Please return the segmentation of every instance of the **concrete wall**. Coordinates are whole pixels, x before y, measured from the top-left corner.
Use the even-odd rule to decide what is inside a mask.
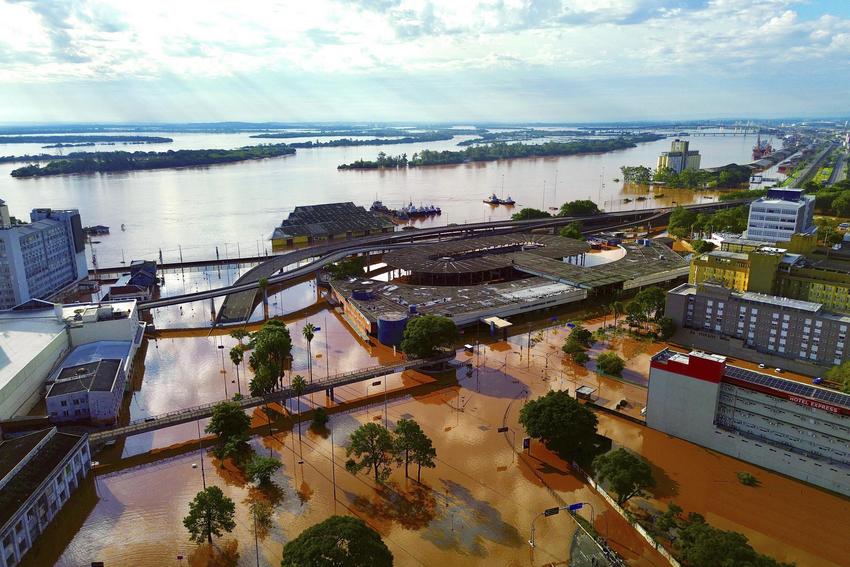
[[[708,442],[712,431],[719,393],[719,384],[678,374],[653,367],[650,374],[646,412],[646,421],[648,426],[683,439],[701,444]]]
[[[51,370],[57,362],[66,354],[70,347],[67,334],[63,332],[59,334],[12,379],[7,386],[0,390],[0,419],[7,419],[17,415],[23,415],[30,411],[42,397],[42,390]]]

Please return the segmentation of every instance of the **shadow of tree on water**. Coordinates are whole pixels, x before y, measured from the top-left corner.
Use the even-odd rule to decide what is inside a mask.
[[[239,562],[239,557],[238,544],[237,540],[231,540],[219,541],[213,540],[213,545],[203,544],[198,546],[192,550],[188,557],[188,563],[190,567],[236,567]]]
[[[525,543],[516,528],[502,520],[501,513],[486,501],[476,499],[469,489],[453,481],[441,479],[445,490],[440,496],[439,515],[428,526],[423,535],[425,539],[442,549],[483,558],[487,553],[483,542],[488,541],[510,547],[519,547]]]
[[[375,520],[377,526],[388,531],[391,524],[395,523],[408,530],[419,530],[425,528],[434,519],[437,506],[437,500],[433,491],[427,486],[413,483],[407,487],[402,487],[394,482],[389,482],[370,497],[346,492],[353,509],[357,512]]]

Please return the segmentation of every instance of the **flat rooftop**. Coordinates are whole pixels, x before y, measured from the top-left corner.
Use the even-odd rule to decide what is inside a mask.
[[[43,431],[34,433],[0,443],[0,455],[7,454],[10,461],[16,459],[12,468],[29,455],[28,461],[13,477],[4,480],[5,484],[0,492],[0,527],[4,526],[14,515],[26,501],[61,463],[81,440],[80,436],[48,429]],[[34,454],[30,454],[36,444],[47,438],[46,442]],[[0,456],[0,463],[8,458]],[[34,435],[35,439],[26,439]]]
[[[43,311],[19,313],[6,313],[0,314],[0,389],[5,388],[14,377],[52,342],[65,334],[65,325],[55,317],[53,309]]]
[[[132,347],[132,343],[128,341],[98,341],[79,346],[72,350],[61,363],[50,379],[54,383],[50,386],[47,396],[61,395],[73,392],[88,391],[111,391],[119,370],[123,367]]]
[[[382,282],[365,279],[345,281],[337,280],[332,282],[333,287],[359,309],[366,318],[375,323],[382,314],[409,311],[409,306],[415,305],[417,312],[449,316],[456,319],[463,314],[480,312],[482,316],[506,307],[534,302],[544,298],[567,300],[579,300],[584,298],[585,292],[573,286],[555,282],[542,278],[533,277],[504,283],[468,286],[424,286]],[[354,289],[359,290],[369,289],[372,293],[373,299],[364,300],[352,299]]]

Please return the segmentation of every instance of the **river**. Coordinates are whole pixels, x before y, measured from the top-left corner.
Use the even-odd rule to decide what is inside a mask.
[[[217,245],[221,256],[253,255],[270,249],[269,235],[295,206],[349,200],[368,207],[376,197],[391,207],[409,202],[442,206],[443,215],[419,224],[430,225],[504,219],[521,207],[550,208],[572,199],[593,199],[608,211],[692,202],[699,197],[687,190],[656,190],[665,196],[655,199],[646,187],[624,186],[619,169],[623,164],[654,166],[659,153],[669,149],[670,139],[640,144],[634,148],[602,154],[523,159],[382,171],[337,171],[337,165],[361,159],[373,159],[380,150],[392,155],[405,153],[409,156],[422,149],[458,150],[457,143],[472,136],[459,136],[449,141],[380,146],[299,149],[295,156],[204,167],[22,179],[11,178],[10,171],[22,164],[0,163],[0,197],[8,203],[12,216],[27,219],[30,209],[37,207],[80,208],[84,225],[104,224],[111,227],[111,234],[97,238],[94,246],[99,266],[115,266],[123,259],[156,259],[161,249],[164,261],[215,258]],[[160,151],[171,149],[232,148],[266,142],[294,142],[306,139],[268,140],[251,139],[248,133],[224,134],[163,133],[176,141],[169,144],[123,145],[65,148],[64,152],[97,150]],[[701,151],[703,168],[733,163],[748,163],[755,136],[691,137],[691,149]],[[40,144],[0,144],[0,155],[56,152],[60,149],[43,150]],[[491,193],[512,195],[518,207],[493,207],[481,201]],[[639,195],[648,195],[645,201],[634,200]]]

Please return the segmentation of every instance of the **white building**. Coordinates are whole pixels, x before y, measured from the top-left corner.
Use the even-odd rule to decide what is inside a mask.
[[[803,189],[790,189],[778,188],[768,190],[768,194],[752,203],[750,207],[747,229],[745,235],[747,239],[773,243],[790,240],[792,235],[796,233],[810,233],[816,230],[813,219],[815,200],[815,196],[803,194]]]
[[[12,567],[18,565],[26,553],[84,480],[90,468],[91,460],[87,436],[59,432],[55,427],[0,442],[0,567]]]
[[[776,375],[753,371],[727,364],[725,357],[697,352],[682,354],[666,349],[652,358],[646,412],[647,426],[748,462],[845,495],[850,497],[850,395]]]
[[[144,323],[139,321],[135,300],[93,304],[55,305],[45,303],[45,308],[40,310],[0,312],[0,419],[7,419],[13,416],[26,414],[43,396],[48,378],[61,360],[74,348],[100,341],[121,341],[134,344],[133,353],[141,341],[144,331]]]
[[[0,201],[0,309],[9,309],[33,299],[44,299],[89,276],[85,252],[85,238],[82,228],[79,211],[75,209],[67,210],[35,209],[30,213],[31,223],[12,225],[6,202]]]

